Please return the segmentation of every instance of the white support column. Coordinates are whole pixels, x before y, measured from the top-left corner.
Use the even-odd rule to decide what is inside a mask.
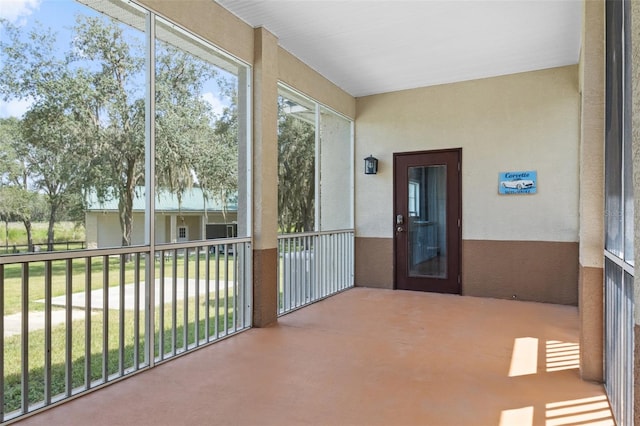
[[[170,217],[170,233],[169,238],[171,243],[176,243],[177,241],[177,216],[173,213]]]

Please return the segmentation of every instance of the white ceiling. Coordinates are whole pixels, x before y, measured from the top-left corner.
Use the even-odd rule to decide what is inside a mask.
[[[356,97],[412,88],[576,64],[579,57],[582,19],[582,0],[412,0],[215,0],[253,27],[263,26],[276,35],[281,46],[350,94]]]

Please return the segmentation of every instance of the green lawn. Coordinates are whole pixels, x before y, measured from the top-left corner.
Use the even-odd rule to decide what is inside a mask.
[[[107,376],[118,372],[121,364],[124,370],[134,367],[134,348],[138,345],[138,363],[144,363],[145,325],[144,310],[140,311],[138,343],[135,339],[134,311],[125,309],[122,329],[124,333],[124,345],[120,348],[120,310],[110,310],[107,316],[108,331],[106,351],[103,342],[104,319],[103,311],[97,310],[90,317],[90,346],[89,357],[91,366],[90,381],[101,380],[103,373],[103,351],[107,354]],[[199,295],[197,300],[192,294],[185,300],[178,300],[175,306],[165,302],[163,332],[163,353],[169,358],[174,351],[181,353],[184,349],[185,327],[188,347],[196,342],[196,305],[199,309],[198,326],[198,340],[205,339],[205,295]],[[4,412],[8,413],[20,408],[21,394],[21,335],[4,338],[5,351],[3,355],[5,379],[5,389],[0,389],[5,398]],[[45,334],[43,330],[35,330],[29,333],[28,363],[29,377],[29,403],[38,403],[44,399],[44,356]],[[65,389],[65,355],[66,341],[65,324],[53,326],[51,359],[52,395],[63,393]],[[85,377],[85,319],[73,320],[71,339],[72,350],[71,359],[72,372],[71,389],[86,386]],[[21,312],[22,294],[22,264],[10,264],[4,266],[4,293],[5,315]],[[216,309],[215,294],[212,286],[209,303],[209,336],[215,336],[216,328],[224,335],[226,318],[227,326],[232,328],[234,317],[234,296],[232,288],[228,292],[228,309],[225,310],[224,290],[219,293],[218,322],[215,315]],[[91,290],[102,288],[106,267],[108,286],[117,286],[120,282],[121,260],[119,256],[108,258],[107,264],[101,256],[91,258]],[[194,279],[197,262],[199,266],[198,274],[204,286],[206,260],[203,253],[198,259],[192,254],[186,261],[184,256],[163,259],[164,278],[172,278],[175,266],[176,278],[184,278],[186,266],[189,279]],[[30,311],[44,311],[44,304],[36,301],[44,298],[45,262],[34,262],[28,266],[28,301]],[[234,280],[235,259],[230,255],[226,264],[223,255],[217,260],[211,255],[209,263],[210,279]],[[52,297],[64,295],[66,291],[67,261],[52,261],[51,266]],[[86,259],[76,259],[71,262],[72,293],[84,292],[86,277]],[[122,262],[125,284],[133,284],[136,262]],[[159,356],[160,316],[156,308],[155,331],[156,346],[154,356]],[[140,258],[140,281],[144,281],[145,261]],[[160,260],[154,261],[156,280],[160,275]]]
[[[0,226],[0,254],[13,253],[13,245],[26,246],[28,242],[26,232],[23,223],[19,222],[11,222],[7,225],[3,221]],[[54,224],[54,241],[57,243],[71,241],[85,241],[85,230],[84,225],[71,222],[58,222]],[[34,222],[32,225],[32,238],[34,244],[41,245],[47,242],[48,227],[48,223],[44,222]],[[69,249],[82,248],[80,245],[69,246]],[[61,249],[64,247],[60,245],[54,249]],[[25,251],[24,246],[19,251]]]
[[[90,381],[103,380],[103,352],[107,354],[107,376],[119,372],[121,363],[124,370],[133,368],[135,361],[134,350],[136,345],[135,332],[134,311],[125,311],[123,327],[124,335],[124,346],[120,350],[120,312],[112,309],[108,314],[107,350],[103,345],[104,329],[104,316],[101,311],[95,312],[90,316]],[[179,301],[176,305],[176,323],[175,334],[173,327],[173,306],[166,304],[164,310],[164,341],[163,350],[165,357],[170,357],[174,349],[178,352],[184,351],[185,322],[184,318],[185,304],[188,312],[187,327],[187,347],[195,344],[195,299],[191,298],[186,301]],[[5,414],[19,409],[21,405],[21,336],[17,335],[5,339],[4,367],[5,371]],[[44,399],[44,356],[45,334],[43,330],[36,330],[29,334],[28,364],[29,368],[29,403],[38,403]],[[65,393],[66,326],[62,324],[52,328],[51,376],[52,396]],[[86,359],[85,346],[86,333],[84,320],[77,320],[72,323],[71,340],[72,344],[71,361],[72,370],[71,389],[86,387],[85,374]],[[226,330],[233,331],[233,313],[234,297],[230,293],[225,327],[225,301],[221,294],[216,324],[215,300],[209,300],[209,336],[215,337],[216,330],[223,335]],[[138,363],[145,363],[144,311],[141,311],[139,320]],[[198,341],[205,339],[205,300],[199,300]],[[156,312],[156,323],[154,356],[159,357],[159,312]]]
[[[22,264],[9,264],[4,266],[4,295],[5,315],[21,312],[22,294]],[[44,304],[35,302],[45,298],[45,262],[32,262],[28,268],[29,279],[28,290],[29,309],[35,311],[44,309]],[[66,261],[52,261],[51,265],[52,271],[52,297],[66,295]],[[72,293],[85,291],[86,273],[86,259],[73,259],[71,269]],[[217,273],[221,279],[225,279],[225,269],[228,277],[231,281],[234,277],[235,263],[234,257],[229,256],[227,265],[222,255],[216,265],[215,256],[210,256],[210,278],[215,279]],[[91,290],[103,288],[103,280],[105,265],[102,257],[92,257],[91,262]],[[108,257],[108,286],[118,286],[120,281],[120,257]],[[124,262],[124,284],[134,283],[135,261]],[[176,276],[183,279],[185,270],[185,258],[178,255],[176,263]],[[189,278],[194,278],[196,261],[195,256],[191,254],[188,261],[188,270]],[[172,277],[173,259],[164,262],[165,277]],[[200,279],[205,279],[205,256],[200,255],[199,274]],[[144,259],[141,260],[139,281],[145,281]],[[160,272],[160,263],[155,261],[155,275],[157,280]]]

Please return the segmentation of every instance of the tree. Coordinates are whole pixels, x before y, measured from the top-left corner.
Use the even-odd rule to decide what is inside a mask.
[[[135,39],[128,40],[123,28],[114,21],[78,15],[72,46],[71,64],[77,63],[76,67],[82,67],[82,91],[74,94],[70,103],[85,102],[88,107],[79,111],[75,117],[92,131],[85,135],[90,159],[90,172],[85,178],[85,191],[96,190],[100,199],[112,197],[118,200],[119,217],[122,234],[122,246],[131,245],[133,217],[133,202],[136,186],[144,184],[145,134],[145,106],[142,74],[144,67],[144,57],[142,47]]]
[[[21,133],[21,122],[15,118],[9,118],[0,120],[0,170],[2,174],[0,178],[0,217],[5,223],[5,246],[8,246],[8,223],[13,220],[19,220],[24,224],[27,237],[28,250],[32,251],[33,246],[32,227],[32,219],[36,211],[37,194],[29,191],[27,165],[17,152],[25,145]]]
[[[17,150],[19,156],[25,161],[34,186],[45,195],[48,205],[48,227],[47,238],[48,250],[53,250],[54,236],[54,226],[61,210],[76,203],[81,202],[80,194],[85,180],[82,157],[83,145],[82,131],[73,117],[51,101],[47,99],[44,105],[37,105],[27,112],[22,123],[24,143]]]
[[[162,43],[157,52],[156,71],[156,185],[161,190],[167,190],[177,194],[179,201],[183,192],[194,185],[197,180],[201,184],[205,182],[204,173],[201,181],[196,166],[202,158],[211,156],[210,145],[214,138],[212,123],[213,115],[209,103],[199,97],[203,90],[204,81],[215,78],[216,71],[207,63],[166,43]]]
[[[50,31],[30,32],[25,39],[19,28],[2,21],[9,42],[0,42],[0,50],[3,66],[0,75],[0,92],[5,100],[13,98],[30,100],[32,104],[19,126],[23,142],[14,148],[24,168],[24,190],[28,189],[26,182],[28,176],[33,190],[45,193],[49,209],[47,242],[50,250],[54,241],[54,224],[61,208],[78,201],[81,187],[84,180],[83,172],[86,167],[86,152],[85,146],[88,126],[81,118],[88,115],[86,109],[91,107],[91,103],[86,102],[87,80],[83,70],[70,67],[68,57],[55,56],[55,35]]]
[[[33,251],[32,222],[33,211],[32,206],[37,202],[37,194],[16,186],[5,186],[0,188],[0,216],[5,223],[5,247],[8,243],[8,222],[15,220],[19,220],[24,224],[27,235],[27,239],[28,251]]]
[[[54,49],[56,37],[50,30],[44,31],[40,28],[25,35],[21,29],[2,21],[7,37],[0,42],[0,93],[4,99],[28,99],[34,103],[25,116],[23,125],[26,144],[19,154],[28,161],[28,172],[36,190],[44,192],[50,205],[50,239],[53,240],[53,223],[62,211],[77,210],[72,207],[81,200],[81,194],[94,190],[100,200],[117,199],[118,203],[123,247],[131,244],[135,188],[145,183],[145,124],[144,49],[132,30],[111,20],[82,16],[77,16],[70,49],[62,56]],[[167,44],[159,43],[156,54],[156,176],[152,177],[157,191],[169,191],[179,196],[194,184],[200,185],[208,196],[219,192],[226,201],[228,195],[237,190],[237,136],[227,133],[237,131],[237,113],[232,106],[219,122],[222,130],[214,129],[217,124],[210,105],[201,96],[205,82],[217,77],[215,68],[204,60]]]
[[[97,19],[83,19],[76,30],[75,49],[81,58],[88,58],[101,64],[101,72],[92,79],[100,83],[95,85],[96,99],[100,102],[96,110],[106,112],[108,125],[97,131],[99,144],[94,156],[92,185],[103,197],[112,196],[118,199],[121,226],[123,234],[122,245],[131,245],[132,210],[136,187],[144,183],[144,118],[145,99],[135,85],[144,64],[136,42],[127,41],[124,32],[112,22],[108,25]],[[213,115],[210,104],[200,97],[205,82],[216,77],[217,72],[209,63],[166,43],[158,43],[156,53],[156,75],[155,158],[156,174],[153,178],[157,193],[164,191],[175,193],[180,201],[183,193],[197,183],[207,189],[213,186],[200,164],[203,158],[215,158],[216,136],[213,130]],[[225,173],[218,171],[218,176],[228,175],[229,165],[224,164]],[[94,120],[98,125],[103,120]]]
[[[238,134],[239,136],[238,119],[237,94],[235,82],[220,77],[218,81],[222,97],[230,100],[230,104],[223,109],[221,116],[216,118],[210,139],[200,139],[201,146],[196,149],[201,153],[193,157],[193,167],[196,177],[205,197],[212,198],[217,198],[221,201],[225,220],[229,201],[237,200],[238,183],[239,149]]]
[[[315,126],[291,114],[284,113],[283,101],[280,97],[279,114],[278,145],[278,226],[283,233],[314,231],[315,211]]]

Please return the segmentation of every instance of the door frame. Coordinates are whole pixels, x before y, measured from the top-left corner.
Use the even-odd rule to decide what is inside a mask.
[[[455,269],[457,273],[457,284],[455,291],[443,290],[438,288],[421,290],[415,289],[421,291],[428,291],[449,293],[456,294],[462,294],[462,148],[452,148],[448,149],[442,149],[393,153],[393,213],[392,217],[393,235],[393,276],[394,278],[393,289],[399,289],[398,282],[398,239],[396,231],[397,197],[398,196],[397,189],[398,182],[396,181],[398,162],[400,157],[436,154],[447,154],[452,153],[456,155],[458,160],[457,175],[457,207],[451,213],[457,215],[457,233],[454,237],[457,242],[457,249],[455,252],[449,251],[449,255],[457,255],[457,266]],[[450,196],[452,192],[449,187],[449,182],[447,182],[447,210],[449,211],[451,201]]]
[[[176,227],[176,241],[179,242],[184,242],[189,241],[189,226],[185,224],[183,224]],[[181,228],[185,230],[185,237],[183,238],[180,237],[180,232]]]

